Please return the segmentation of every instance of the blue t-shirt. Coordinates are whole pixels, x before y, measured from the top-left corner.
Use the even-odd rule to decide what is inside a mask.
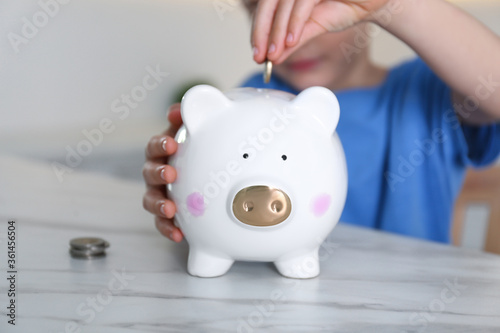
[[[337,132],[343,144],[348,168],[348,194],[341,221],[358,225],[441,242],[449,242],[451,215],[454,203],[463,183],[465,171],[467,166],[480,167],[493,162],[500,153],[500,124],[477,127],[460,124],[453,109],[450,88],[432,72],[422,60],[417,59],[402,64],[390,70],[384,82],[375,87],[344,90],[335,92],[339,101],[341,113]],[[298,92],[274,75],[269,84],[263,84],[262,75],[258,73],[242,85],[248,87],[277,89],[297,94]]]

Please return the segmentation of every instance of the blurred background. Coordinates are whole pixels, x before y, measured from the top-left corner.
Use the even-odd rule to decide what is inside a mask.
[[[167,128],[165,111],[186,87],[199,83],[209,83],[221,89],[227,89],[237,86],[253,72],[262,70],[251,58],[249,17],[238,0],[46,0],[34,1],[1,0],[0,8],[0,154],[54,165],[54,181],[65,181],[74,171],[106,173],[118,177],[140,181],[145,144],[151,136]],[[390,66],[414,56],[410,49],[393,37],[383,31],[374,38],[373,57],[377,63]],[[500,34],[500,0],[456,0],[457,4]]]
[[[90,153],[83,158],[77,169],[110,172],[115,175],[140,179],[144,145],[151,136],[166,128],[165,111],[185,86],[203,82],[225,89],[237,86],[250,74],[262,69],[252,61],[249,39],[250,19],[238,0],[164,0],[85,0],[52,0],[30,1],[2,0],[0,4],[1,21],[0,60],[0,137],[1,152],[51,161],[64,161],[87,138],[81,131],[99,129],[99,123],[104,117],[111,120],[113,130],[104,134],[101,143],[97,134]],[[373,56],[377,63],[389,66],[413,56],[412,51],[392,36],[383,32],[375,38]],[[500,34],[500,0],[487,1],[462,1],[456,2]],[[158,69],[162,74],[157,86],[144,93],[143,78]],[[91,148],[80,146],[82,153]],[[132,97],[127,105],[126,95]],[[154,78],[149,85],[156,85]]]

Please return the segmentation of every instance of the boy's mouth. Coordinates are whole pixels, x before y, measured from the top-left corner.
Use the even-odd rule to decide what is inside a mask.
[[[289,70],[296,71],[307,71],[312,69],[319,65],[321,59],[317,58],[312,58],[314,59],[303,59],[295,61],[290,62],[286,64]]]

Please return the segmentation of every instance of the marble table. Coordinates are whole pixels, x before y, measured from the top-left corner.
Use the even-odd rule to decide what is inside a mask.
[[[321,250],[321,276],[306,281],[282,278],[270,263],[237,262],[223,277],[204,279],[190,276],[186,273],[187,243],[175,244],[160,236],[154,228],[152,217],[143,211],[141,200],[144,187],[140,181],[129,181],[95,173],[86,173],[76,170],[66,175],[63,182],[58,181],[49,164],[15,158],[0,157],[0,266],[3,275],[0,281],[0,332],[81,332],[104,333],[127,332],[457,332],[500,332],[500,257],[493,255],[340,224],[328,238]],[[8,324],[7,234],[9,220],[16,220],[16,326]],[[111,243],[105,258],[93,260],[72,259],[67,251],[70,238],[98,235]]]

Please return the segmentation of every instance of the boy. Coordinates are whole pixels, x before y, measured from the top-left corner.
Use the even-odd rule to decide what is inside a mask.
[[[348,195],[341,221],[440,242],[448,242],[453,203],[461,187],[466,166],[485,166],[494,161],[500,152],[500,66],[497,59],[500,55],[500,39],[475,19],[443,0],[333,0],[329,1],[297,0],[246,0],[245,4],[253,15],[252,41],[254,61],[261,63],[267,58],[274,63],[274,76],[269,84],[264,84],[259,74],[249,79],[245,86],[277,89],[296,93],[310,86],[319,85],[331,89],[338,97],[341,109],[341,118],[337,130],[345,150],[349,175]],[[175,181],[176,171],[165,163],[167,157],[176,151],[177,145],[172,138],[182,122],[179,104],[171,106],[168,117],[172,125],[166,134],[153,137],[146,148],[147,161],[143,173],[148,189],[144,197],[144,207],[156,216],[156,226],[163,235],[176,242],[182,241],[182,232],[172,224],[176,205],[165,197],[165,184]],[[376,66],[369,60],[369,47],[354,48],[355,27],[367,31],[374,22],[410,45],[423,60],[417,59],[388,70]]]

